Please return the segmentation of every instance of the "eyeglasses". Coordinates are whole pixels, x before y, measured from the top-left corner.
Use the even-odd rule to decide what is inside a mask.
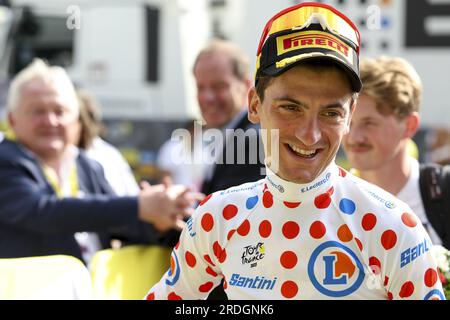
[[[346,40],[353,44],[355,50],[359,55],[360,43],[360,35],[358,30],[351,20],[341,13],[332,7],[325,4],[308,2],[306,2],[286,9],[277,14],[268,21],[263,31],[258,48],[257,55],[259,58],[263,46],[269,36],[283,30],[301,29],[308,26],[311,21],[311,17],[318,17],[321,23],[325,24],[329,31]]]

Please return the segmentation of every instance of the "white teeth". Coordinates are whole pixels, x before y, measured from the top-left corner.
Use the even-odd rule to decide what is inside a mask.
[[[301,149],[297,147],[294,145],[289,144],[290,148],[295,152],[300,155],[309,157],[314,156],[317,150],[316,149],[312,150],[307,150]]]

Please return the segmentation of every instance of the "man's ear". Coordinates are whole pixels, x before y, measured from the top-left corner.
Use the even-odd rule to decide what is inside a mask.
[[[261,103],[260,99],[256,91],[255,87],[253,87],[249,90],[248,95],[248,118],[251,123],[256,124],[260,122],[259,114],[259,110]]]
[[[253,80],[249,78],[248,77],[245,81],[245,86],[246,84],[247,91],[251,89],[253,86]]]
[[[412,112],[406,119],[406,124],[405,137],[411,138],[412,137],[413,137],[418,130],[420,125],[420,117],[418,113],[419,112]]]
[[[7,114],[7,122],[10,128],[13,128],[15,123],[15,120],[13,115],[11,111],[10,110]]]
[[[347,135],[350,130],[350,126],[352,118],[352,117],[357,106],[357,98],[352,98],[352,102],[351,100],[349,110],[349,115],[347,120],[347,124],[345,132]]]

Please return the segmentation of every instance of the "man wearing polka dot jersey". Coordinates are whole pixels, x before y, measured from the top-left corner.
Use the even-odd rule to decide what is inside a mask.
[[[359,34],[353,23],[341,13],[329,6],[317,3],[304,3],[286,9],[274,16],[265,27],[257,53],[255,85],[249,92],[249,119],[279,139],[265,138],[265,147],[267,175],[265,179],[214,193],[203,200],[181,234],[180,241],[173,250],[170,269],[148,293],[146,299],[204,299],[212,289],[224,279],[224,287],[229,299],[444,299],[435,261],[430,254],[431,242],[423,227],[407,205],[380,189],[346,172],[335,164],[335,157],[343,136],[348,130],[357,95],[361,88],[358,63],[359,47]]]

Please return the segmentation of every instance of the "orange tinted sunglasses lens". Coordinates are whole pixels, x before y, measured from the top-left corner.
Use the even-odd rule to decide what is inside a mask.
[[[258,47],[257,56],[261,53],[262,48],[268,36],[269,36],[280,31],[292,29],[297,27],[300,28],[306,24],[310,19],[312,15],[319,15],[325,22],[329,30],[333,33],[344,38],[353,43],[357,52],[359,53],[360,41],[360,35],[358,30],[351,20],[341,13],[332,7],[324,4],[316,3],[303,3],[286,9],[277,14],[268,21],[263,31]]]

